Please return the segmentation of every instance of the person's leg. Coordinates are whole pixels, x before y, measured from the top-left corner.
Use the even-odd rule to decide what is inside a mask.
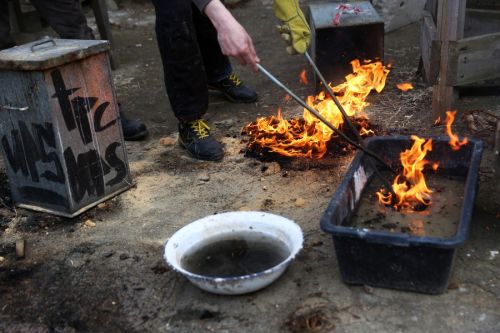
[[[230,101],[235,102],[246,103],[255,101],[258,98],[256,92],[244,85],[233,71],[229,60],[227,56],[223,55],[217,39],[217,31],[207,16],[204,16],[193,4],[193,20],[202,57],[206,69],[208,84],[209,88],[222,92]]]
[[[14,46],[15,44],[11,36],[8,5],[8,0],[0,0],[0,50],[6,49]]]
[[[187,0],[152,0],[156,13],[156,34],[161,57],[163,64],[165,85],[173,112],[180,122],[179,127],[179,143],[198,159],[215,160],[222,158],[223,153],[222,146],[210,135],[209,128],[201,118],[208,108],[208,98],[207,79],[193,21],[191,2]]]
[[[231,64],[227,56],[222,53],[217,37],[217,32],[209,18],[202,14],[194,4],[192,5],[193,21],[200,50],[205,67],[208,82],[210,83],[217,82],[229,76],[232,72]]]
[[[95,39],[91,29],[88,27],[86,19],[81,7],[80,1],[76,0],[31,0],[32,3],[55,32],[59,34],[61,38],[68,39]]]
[[[175,116],[182,122],[187,122],[201,118],[208,108],[208,102],[207,79],[204,65],[200,51],[192,18],[192,8],[189,0],[153,0],[156,12],[156,35],[163,65],[166,90]]]

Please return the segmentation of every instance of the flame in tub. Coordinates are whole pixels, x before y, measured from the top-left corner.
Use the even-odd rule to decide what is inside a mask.
[[[425,158],[428,152],[432,150],[432,139],[425,140],[414,135],[411,137],[414,142],[411,148],[404,151],[400,154],[400,158],[403,169],[402,174],[396,176],[393,183],[392,187],[397,197],[393,200],[392,194],[383,189],[377,192],[378,201],[382,204],[387,205],[393,205],[396,209],[407,208],[414,208],[421,205],[427,206],[431,204],[431,195],[432,191],[427,186],[423,172],[425,167],[430,166],[436,171],[438,167],[438,163],[430,164]]]
[[[333,132],[306,109],[304,109],[302,118],[285,119],[282,115],[281,108],[276,116],[262,117],[244,127],[242,132],[250,137],[247,147],[251,150],[257,147],[266,149],[284,156],[319,159],[323,157],[327,151],[327,144],[334,136]],[[370,104],[365,101],[372,90],[380,92],[384,89],[387,76],[390,70],[379,61],[374,62],[366,61],[362,64],[359,60],[354,60],[350,63],[354,72],[346,76],[346,81],[336,86],[330,86],[347,113],[351,117],[356,118],[361,126],[360,133],[364,136],[374,134],[368,127],[367,117],[363,112],[364,108]],[[307,104],[314,108],[325,118],[338,129],[344,122],[341,113],[332,99],[323,92],[315,96],[309,96],[306,100]]]
[[[446,114],[446,133],[450,138],[449,144],[454,151],[458,151],[460,148],[468,143],[468,140],[466,136],[461,142],[459,139],[458,135],[454,134],[451,127],[455,119],[456,111],[447,111]]]

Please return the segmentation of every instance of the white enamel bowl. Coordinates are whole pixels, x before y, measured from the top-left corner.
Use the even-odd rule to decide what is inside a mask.
[[[218,294],[235,295],[249,293],[260,289],[270,284],[282,275],[286,268],[302,248],[303,240],[303,235],[299,226],[292,221],[280,216],[263,212],[243,212],[231,212],[208,216],[193,222],[178,230],[168,241],[165,246],[164,257],[169,265],[189,279],[193,284],[206,291]],[[247,233],[257,233],[282,241],[288,247],[289,253],[288,257],[275,266],[264,271],[253,274],[225,278],[217,277],[209,277],[191,273],[182,267],[181,262],[184,256],[205,245],[218,240],[231,238],[231,234],[241,236]]]

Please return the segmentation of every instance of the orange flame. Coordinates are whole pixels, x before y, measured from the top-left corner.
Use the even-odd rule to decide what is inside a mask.
[[[326,144],[334,137],[332,130],[321,122],[305,108],[302,117],[287,120],[282,118],[281,114],[265,118],[259,118],[254,122],[244,127],[243,133],[250,136],[249,147],[260,147],[285,156],[305,157],[319,159],[323,157],[327,150]],[[367,119],[363,112],[364,108],[370,104],[365,101],[372,90],[379,92],[383,90],[389,69],[379,61],[361,64],[359,60],[352,60],[353,73],[346,76],[346,82],[335,86],[330,85],[349,117],[355,118],[359,121],[362,135],[369,135],[374,132],[366,128],[368,124]],[[337,128],[341,127],[344,122],[341,112],[330,97],[323,92],[315,96],[308,96],[305,103],[314,108],[326,119]]]
[[[452,150],[457,151],[464,145],[468,143],[468,140],[466,136],[461,142],[459,139],[458,135],[454,134],[451,127],[455,119],[455,117],[456,111],[447,111],[446,114],[447,118],[446,119],[446,133],[450,138],[449,145],[451,146]]]
[[[413,87],[412,83],[406,82],[402,83],[398,83],[397,85],[397,88],[404,92],[408,91],[413,89]]]
[[[434,125],[437,126],[441,124],[441,118],[439,115],[438,118],[434,121]]]
[[[425,140],[414,135],[411,136],[414,142],[413,146],[400,154],[400,158],[403,169],[402,174],[396,176],[393,183],[392,188],[396,196],[394,207],[398,209],[411,207],[415,204],[421,203],[427,206],[431,204],[431,195],[432,191],[427,186],[423,172],[424,168],[431,164],[425,159],[427,152],[432,151],[432,139]],[[393,198],[391,193],[387,193],[383,189],[376,193],[380,204],[389,205],[393,205]],[[434,163],[431,167],[437,171],[438,164]]]
[[[307,74],[305,69],[303,69],[299,75],[299,79],[300,83],[302,83],[304,85],[308,85],[309,82],[308,81]]]

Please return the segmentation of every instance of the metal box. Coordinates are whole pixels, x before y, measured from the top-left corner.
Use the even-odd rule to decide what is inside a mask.
[[[105,41],[47,39],[0,51],[0,142],[10,183],[12,198],[20,207],[72,217],[129,188],[131,180],[108,58],[109,43]]]
[[[353,1],[349,2],[332,2],[309,5],[310,14],[309,19],[312,34],[310,52],[318,67],[327,81],[337,84],[344,82],[345,75],[352,73],[351,61],[355,59],[366,60],[383,59],[384,53],[384,23],[369,1]],[[316,78],[316,88],[320,89],[320,80]]]

